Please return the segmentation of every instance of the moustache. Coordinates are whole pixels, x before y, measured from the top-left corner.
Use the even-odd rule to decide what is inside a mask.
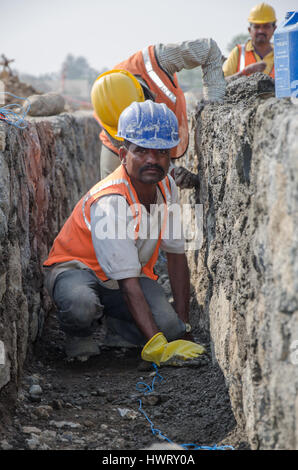
[[[160,165],[156,164],[157,165],[147,165],[143,166],[140,170],[140,173],[149,169],[155,169],[159,171],[164,174],[164,170]]]

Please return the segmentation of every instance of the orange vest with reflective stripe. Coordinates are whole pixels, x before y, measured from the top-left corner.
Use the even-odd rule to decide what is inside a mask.
[[[50,266],[56,263],[60,263],[73,260],[78,260],[93,270],[98,277],[103,281],[109,280],[98,262],[92,242],[90,210],[91,205],[102,196],[112,194],[119,194],[125,197],[126,201],[132,209],[135,220],[135,239],[138,238],[139,225],[141,218],[141,206],[136,192],[123,166],[121,164],[115,171],[92,187],[90,191],[78,202],[73,211],[56,238],[49,254],[48,259],[44,262],[44,266]],[[142,273],[154,280],[158,278],[153,269],[158,257],[162,234],[165,227],[167,216],[167,210],[165,210],[165,215],[162,228],[159,235],[155,249],[151,257],[145,266],[141,269]],[[171,193],[169,178],[166,176],[158,185],[162,193],[165,203],[166,209]]]
[[[251,64],[256,63],[258,62],[253,52],[254,51],[246,51],[245,49],[246,45],[244,43],[243,45],[239,44],[238,46],[237,44],[238,50],[238,61],[237,72],[241,71],[245,67]],[[275,73],[274,64],[269,75],[270,77],[275,78]]]
[[[114,68],[120,70],[125,70],[136,76],[139,75],[147,84],[150,90],[156,95],[155,100],[158,103],[165,103],[175,114],[178,120],[180,141],[177,147],[171,150],[171,158],[178,158],[185,154],[188,147],[189,137],[185,97],[183,91],[179,86],[176,74],[173,75],[173,82],[170,78],[160,67],[155,56],[154,46],[150,46],[142,51],[139,51],[126,60],[114,66]],[[102,131],[100,137],[103,143],[115,153],[119,153],[118,149],[112,145],[104,131]]]

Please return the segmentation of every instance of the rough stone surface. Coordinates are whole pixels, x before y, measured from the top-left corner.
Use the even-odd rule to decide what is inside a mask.
[[[65,100],[62,95],[54,92],[50,92],[40,95],[33,95],[28,97],[28,101],[30,102],[30,108],[28,112],[29,116],[50,116],[59,114],[64,111],[65,104]]]
[[[79,112],[47,118],[28,118],[28,128],[22,131],[0,122],[0,339],[4,344],[6,359],[4,365],[0,365],[0,389],[10,381],[16,385],[20,376],[28,348],[35,341],[42,329],[44,319],[52,304],[43,286],[42,263],[46,258],[55,237],[77,201],[99,178],[99,161],[100,143],[98,137],[99,127],[90,112]]]
[[[213,346],[213,356],[223,370],[237,423],[246,430],[251,447],[255,449],[298,449],[298,362],[297,358],[298,322],[298,108],[290,99],[277,100],[274,96],[273,81],[262,74],[241,78],[229,83],[224,104],[199,107],[192,118],[191,126],[195,132],[190,150],[180,163],[199,173],[200,187],[195,190],[183,190],[183,203],[203,203],[203,244],[200,251],[188,251],[193,285],[196,291],[200,315],[192,320],[203,329],[210,330]]]

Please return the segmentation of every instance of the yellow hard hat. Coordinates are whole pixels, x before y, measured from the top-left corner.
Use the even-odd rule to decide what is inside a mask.
[[[117,130],[118,120],[122,111],[130,105],[133,101],[141,102],[145,101],[145,99],[142,87],[136,78],[132,74],[127,71],[121,70],[109,70],[111,71],[105,72],[98,77],[93,85],[91,92],[91,100],[96,114],[103,128],[114,138],[122,141],[123,139],[116,136]]]
[[[261,3],[252,8],[248,20],[251,23],[261,24],[268,23],[272,23],[277,21],[274,8],[269,5],[265,3]]]

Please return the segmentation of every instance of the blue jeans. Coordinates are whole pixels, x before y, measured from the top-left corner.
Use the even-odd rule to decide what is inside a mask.
[[[112,328],[115,332],[131,343],[142,346],[148,341],[136,325],[129,311],[120,289],[114,290],[106,288],[100,283],[96,275],[90,270],[70,269],[59,274],[56,279],[53,291],[53,299],[57,307],[59,323],[65,333],[75,336],[90,336],[95,330],[103,315],[107,315],[107,325]],[[158,328],[166,337],[169,342],[180,337],[185,333],[185,325],[168,301],[162,288],[156,281],[146,277],[139,278],[142,290],[149,305]]]

